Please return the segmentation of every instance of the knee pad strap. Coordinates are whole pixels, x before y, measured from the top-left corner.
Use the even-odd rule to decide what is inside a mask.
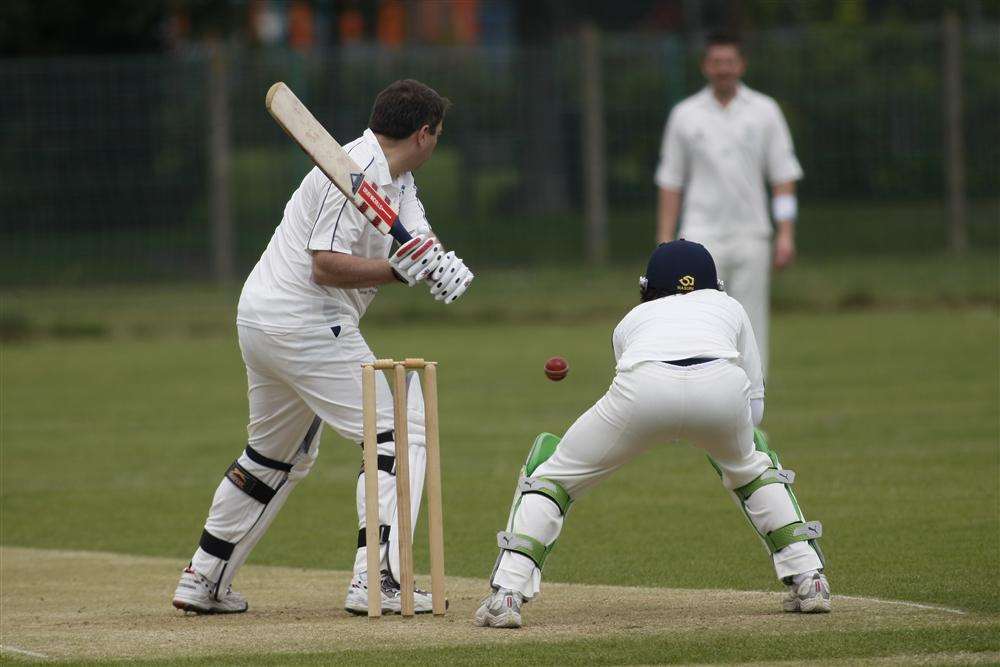
[[[249,444],[245,447],[245,453],[248,458],[259,465],[276,470],[282,471],[287,473],[291,471],[293,464],[269,458],[260,453]]]
[[[744,486],[732,490],[742,502],[745,502],[754,492],[763,487],[770,484],[780,484],[789,485],[793,483],[795,478],[795,472],[785,469],[769,468],[759,476]]]
[[[391,527],[388,525],[380,524],[378,533],[379,535],[379,545],[388,544]],[[365,528],[361,528],[358,533],[357,547],[362,548],[367,546],[367,532]]]
[[[396,472],[396,460],[395,456],[389,455],[380,455],[377,456],[377,464],[378,470],[394,476]],[[358,475],[365,474],[363,461]]]
[[[226,472],[225,477],[238,488],[255,500],[265,505],[269,503],[275,494],[275,490],[270,487],[238,463],[238,461],[234,461]]]
[[[555,481],[545,478],[527,477],[523,476],[519,479],[518,488],[522,496],[531,493],[538,494],[543,496],[554,502],[559,509],[561,514],[565,516],[572,502],[572,499],[563,487]]]

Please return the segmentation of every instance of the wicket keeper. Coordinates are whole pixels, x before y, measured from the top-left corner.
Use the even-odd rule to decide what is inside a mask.
[[[823,532],[819,522],[805,520],[791,488],[796,474],[782,467],[758,427],[764,413],[764,384],[753,330],[744,308],[721,289],[714,262],[706,247],[683,239],[660,245],[650,257],[645,276],[640,279],[641,301],[615,328],[612,340],[617,372],[607,393],[576,420],[562,438],[545,432],[537,437],[520,474],[506,528],[497,535],[500,552],[489,581],[492,590],[474,615],[476,625],[498,628],[521,627],[521,606],[540,592],[542,570],[574,501],[646,449],[682,440],[690,442],[706,451],[724,486],[745,514],[770,556],[777,576],[789,589],[782,606],[786,612],[830,612],[831,600],[822,554],[816,542]],[[698,526],[678,527],[680,536]]]

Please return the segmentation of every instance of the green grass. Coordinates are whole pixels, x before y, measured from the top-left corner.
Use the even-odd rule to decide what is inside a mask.
[[[85,288],[8,288],[0,297],[0,340],[79,336],[123,339],[200,338],[232,335],[239,287],[228,289],[201,284],[172,284]],[[956,308],[977,305],[996,307],[1000,301],[1000,268],[996,252],[973,252],[958,258],[946,255],[925,257],[879,256],[868,258],[806,258],[774,277],[772,302],[776,312],[821,312],[929,308]],[[415,321],[453,325],[493,323],[551,323],[611,322],[626,312],[638,294],[638,277],[646,268],[643,260],[596,270],[546,267],[529,269],[485,270],[478,274],[473,288],[456,307],[446,307],[393,284],[383,289],[363,321],[369,326],[411,324]]]
[[[74,286],[204,280],[212,278],[212,248],[206,203],[196,206],[188,219],[169,227],[130,226],[126,228],[71,231],[38,230],[30,234],[0,234],[0,284],[21,286],[38,285]],[[446,245],[460,253],[478,272],[499,267],[545,266],[574,272],[584,254],[583,214],[571,207],[557,213],[533,215],[517,208],[516,179],[508,172],[489,172],[458,178],[460,161],[454,152],[439,153],[417,177],[429,218]],[[941,253],[948,245],[947,213],[943,200],[905,200],[818,201],[802,200],[796,240],[805,263],[864,256],[869,260],[883,256],[896,256],[918,263]],[[290,189],[295,187],[306,168],[290,162],[299,156],[294,152],[243,151],[234,159],[233,214],[236,274],[243,276],[252,268],[280,220]],[[652,189],[626,203],[612,202],[608,221],[609,255],[616,262],[642,262],[652,249],[655,193]],[[1000,241],[1000,200],[985,198],[968,202],[968,233],[971,252],[996,256]],[[259,171],[267,163],[275,169],[274,175]],[[459,196],[464,183],[473,192]]]
[[[797,471],[796,491],[808,518],[821,520],[834,593],[936,603],[989,615],[1000,613],[998,497],[998,328],[995,257],[975,256],[966,262],[884,260],[805,263],[779,280],[765,426],[784,464]],[[173,289],[9,293],[4,311],[25,314],[35,333],[2,348],[2,524],[3,545],[115,551],[186,559],[191,553],[218,478],[243,445],[246,382],[232,324],[234,300],[230,291]],[[494,534],[504,521],[518,466],[537,431],[561,432],[607,388],[612,372],[610,330],[635,298],[634,266],[590,276],[552,271],[481,276],[466,302],[445,309],[398,288],[374,308],[364,332],[378,354],[439,359],[448,574],[486,577],[495,557]],[[701,453],[689,447],[663,445],[621,471],[576,505],[545,574],[552,581],[696,588],[777,589],[769,563]],[[481,664],[504,659],[544,664],[747,661],[997,649],[996,616],[984,626],[833,633],[814,627],[790,638],[759,632],[582,640],[545,645],[362,652],[332,656],[257,656],[263,663],[380,662],[390,659]],[[252,562],[349,570],[356,533],[354,489],[360,450],[326,431],[317,467],[298,489],[252,557]],[[103,337],[58,338],[45,332],[56,322],[91,322],[104,328]],[[544,380],[542,362],[555,353],[570,359],[571,375],[558,385]],[[417,568],[426,571],[426,549],[417,542]]]

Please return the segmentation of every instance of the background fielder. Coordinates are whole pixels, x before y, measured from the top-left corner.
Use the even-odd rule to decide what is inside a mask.
[[[764,384],[753,330],[742,306],[720,290],[713,258],[701,244],[680,240],[658,246],[651,257],[642,285],[642,301],[617,325],[612,338],[617,371],[609,391],[571,426],[562,439],[543,433],[536,440],[521,473],[506,530],[498,534],[499,555],[490,582],[493,591],[475,613],[476,624],[491,627],[520,627],[520,604],[539,593],[542,568],[557,539],[570,505],[589,489],[649,447],[683,439],[705,450],[719,475],[772,556],[777,577],[790,587],[783,606],[786,611],[821,612],[830,610],[830,597],[821,554],[814,540],[821,535],[821,524],[804,520],[790,487],[795,473],[783,469],[756,426],[764,415]]]
[[[773,99],[744,85],[740,80],[747,68],[738,38],[716,34],[708,40],[701,68],[709,84],[701,91],[677,104],[670,114],[663,137],[660,162],[654,178],[659,190],[657,237],[659,243],[674,239],[679,214],[681,222],[680,236],[703,244],[711,251],[728,293],[746,308],[758,342],[765,376],[769,357],[769,302],[772,224],[768,216],[765,181],[772,185],[772,211],[777,230],[773,250],[773,266],[779,270],[790,264],[795,258],[796,181],[802,178],[803,172],[794,154],[792,140],[782,112]]]
[[[424,281],[435,298],[449,304],[464,293],[474,276],[454,253],[445,253],[433,238],[411,174],[431,157],[441,132],[448,101],[420,82],[402,79],[378,94],[366,133],[344,147],[352,159],[385,190],[404,227],[414,238],[390,256],[391,238],[378,232],[346,199],[317,167],[308,173],[285,207],[284,218],[242,289],[237,318],[240,346],[247,369],[249,406],[248,444],[218,486],[197,551],[182,575],[172,602],[177,608],[200,613],[226,613],[246,611],[247,601],[229,588],[235,574],[272,521],[296,483],[308,473],[317,456],[323,421],[348,440],[362,442],[361,363],[375,360],[360,331],[358,323],[382,284],[400,281],[412,286]],[[377,378],[380,513],[383,574],[376,574],[383,591],[383,611],[399,611],[395,517],[394,452],[392,402],[387,382],[380,373]],[[410,382],[408,413],[413,522],[420,504],[425,462],[423,412],[418,383]],[[345,607],[354,613],[367,613],[363,473],[356,484],[360,540]],[[417,612],[431,611],[431,596],[421,591],[416,597]]]

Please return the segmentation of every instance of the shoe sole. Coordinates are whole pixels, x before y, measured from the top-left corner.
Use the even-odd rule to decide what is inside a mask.
[[[363,607],[351,607],[345,605],[345,611],[356,616],[368,616],[368,610],[367,606]],[[401,610],[382,608],[382,615],[401,615]],[[420,615],[433,613],[433,608],[427,609],[415,610],[415,614]],[[449,609],[449,600],[446,598],[445,605],[445,610]]]
[[[171,605],[180,610],[186,612],[191,612],[200,615],[211,615],[226,614],[243,613],[248,610],[248,605],[241,609],[207,609],[203,607],[197,606],[186,601],[178,599],[174,599]]]
[[[783,611],[789,613],[827,613],[831,612],[832,605],[830,599],[824,600],[816,600],[812,601],[808,604],[803,605],[803,602],[810,602],[808,601],[801,601],[797,600],[793,603],[783,603]]]
[[[800,604],[800,613],[829,613],[831,610],[831,601],[828,599],[819,599],[821,600],[805,601]]]
[[[368,609],[354,609],[345,607],[345,611],[356,616],[368,616]],[[401,610],[394,610],[382,609],[382,615],[401,615]],[[430,614],[434,611],[431,608],[426,610],[415,610],[414,614],[419,615]],[[446,604],[446,610],[447,608],[447,602]]]
[[[487,627],[501,629],[518,629],[522,627],[521,619],[513,614],[506,614],[502,616],[494,616],[491,614],[484,618],[476,616],[474,620],[475,624],[480,627]]]

